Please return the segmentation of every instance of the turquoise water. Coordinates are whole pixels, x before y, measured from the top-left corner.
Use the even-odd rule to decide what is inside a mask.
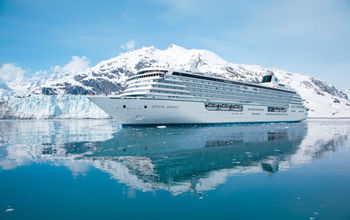
[[[107,120],[73,120],[49,121],[0,121],[0,219],[350,219],[350,121],[315,120],[298,123],[256,124],[243,125],[121,128],[116,122]]]

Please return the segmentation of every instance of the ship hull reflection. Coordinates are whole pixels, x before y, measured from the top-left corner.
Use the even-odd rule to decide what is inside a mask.
[[[220,127],[169,127],[165,129],[151,128],[125,128],[114,134],[112,139],[96,143],[97,149],[91,154],[84,156],[93,160],[112,160],[116,162],[121,163],[128,167],[129,171],[137,176],[144,181],[151,182],[157,182],[168,184],[190,180],[194,177],[199,178],[207,176],[212,172],[227,169],[232,169],[246,167],[259,167],[266,172],[271,173],[278,171],[278,162],[286,160],[297,151],[298,147],[306,134],[306,124],[302,123],[292,124],[294,125],[286,124],[240,125]],[[148,162],[146,163],[139,161],[145,161],[145,157]]]

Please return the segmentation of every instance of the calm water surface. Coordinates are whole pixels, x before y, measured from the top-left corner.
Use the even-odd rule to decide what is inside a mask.
[[[191,126],[159,128],[155,127],[135,128],[120,128],[116,122],[107,120],[69,120],[65,121],[0,121],[0,219],[253,219],[350,219],[350,120],[318,120],[287,124],[283,123],[272,124],[214,126]]]

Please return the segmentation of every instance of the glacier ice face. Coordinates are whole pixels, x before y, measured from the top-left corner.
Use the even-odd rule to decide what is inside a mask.
[[[0,118],[5,119],[39,119],[58,118],[62,119],[73,118],[109,118],[109,116],[92,102],[85,96],[65,95],[55,95],[51,96],[43,95],[33,95],[35,96],[23,97],[9,97],[0,99],[0,103],[2,103],[0,110]]]
[[[163,66],[178,70],[187,70],[197,72],[202,72],[208,75],[224,78],[254,82],[259,82],[263,75],[273,72],[279,78],[282,83],[290,86],[299,92],[303,99],[306,107],[310,109],[309,114],[310,117],[350,117],[350,101],[347,94],[328,83],[309,76],[298,74],[276,69],[267,68],[260,66],[229,63],[214,53],[207,50],[192,49],[188,50],[179,46],[173,44],[164,50],[160,50],[153,47],[147,47],[122,53],[116,57],[102,61],[95,66],[79,74],[68,74],[55,77],[47,77],[40,81],[38,78],[26,81],[17,81],[9,83],[8,87],[18,95],[22,96],[30,94],[43,95],[58,95],[56,101],[52,101],[47,109],[45,114],[41,112],[39,118],[46,117],[52,117],[56,115],[60,117],[69,117],[67,113],[74,117],[79,117],[79,115],[97,117],[96,113],[86,113],[89,110],[78,108],[74,100],[85,106],[93,106],[88,100],[82,101],[84,98],[75,98],[68,96],[69,102],[63,98],[63,94],[80,95],[112,95],[117,94],[125,89],[125,81],[127,77],[135,73],[141,68],[153,66]],[[11,107],[17,107],[16,102],[20,105],[26,107],[28,111],[21,109],[22,115],[34,117],[33,107],[28,102],[33,101],[43,109],[43,103],[48,103],[49,98],[44,96],[36,96],[37,98],[31,98],[22,100],[16,99],[9,101]],[[83,111],[82,114],[71,111],[59,113],[67,108],[62,104],[68,104],[73,106],[69,109]],[[95,106],[90,110],[96,112]],[[18,108],[12,108],[13,111],[18,111]],[[43,98],[42,101],[38,101],[39,97]]]

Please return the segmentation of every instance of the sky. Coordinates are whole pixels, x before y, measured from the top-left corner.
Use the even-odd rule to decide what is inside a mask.
[[[211,1],[207,0],[133,0],[125,1],[49,0],[0,0],[0,77],[11,81],[19,75],[27,74],[28,77],[37,73],[48,74],[52,71],[65,69],[79,71],[131,49],[136,49],[146,46],[154,46],[159,49],[165,49],[171,44],[176,44],[187,49],[206,49],[214,52],[229,62],[244,64],[254,64],[310,75],[329,82],[342,89],[350,88],[350,0],[244,0],[240,1],[230,0]]]

